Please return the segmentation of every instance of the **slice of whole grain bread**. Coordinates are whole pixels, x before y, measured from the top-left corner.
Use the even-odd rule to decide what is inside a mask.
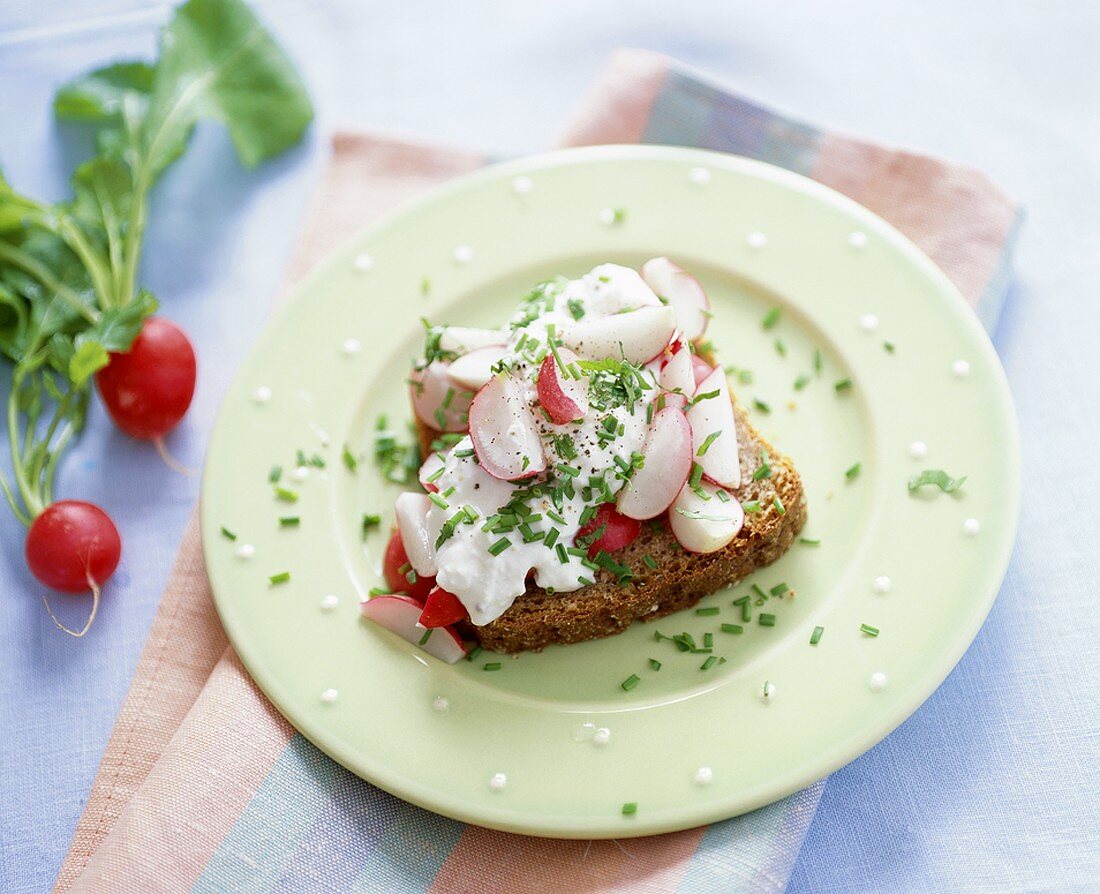
[[[734,400],[740,455],[742,485],[734,494],[743,503],[754,500],[760,504],[760,512],[746,514],[743,528],[728,546],[711,554],[687,553],[675,539],[664,517],[644,524],[635,542],[613,554],[616,561],[631,568],[634,577],[623,586],[610,571],[600,569],[593,585],[571,592],[548,593],[532,583],[504,614],[485,626],[462,625],[462,633],[477,640],[486,649],[508,653],[540,649],[554,643],[572,643],[619,634],[635,620],[650,621],[690,607],[705,596],[742,579],[779,558],[792,544],[805,523],[807,511],[801,480],[790,459],[774,450],[753,426],[743,408]],[[417,421],[417,432],[424,457],[439,433]],[[771,476],[753,480],[765,449],[769,458]],[[657,565],[651,570],[642,559],[649,554]]]

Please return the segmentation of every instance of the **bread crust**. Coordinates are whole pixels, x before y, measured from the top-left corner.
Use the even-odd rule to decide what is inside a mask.
[[[746,514],[743,530],[725,548],[709,554],[688,553],[677,543],[664,517],[644,524],[638,538],[627,547],[612,554],[616,561],[631,568],[634,576],[628,584],[620,585],[613,574],[601,568],[593,585],[571,592],[549,593],[533,584],[499,617],[481,628],[465,622],[459,631],[489,650],[506,653],[543,649],[546,645],[573,643],[620,634],[635,620],[651,621],[695,605],[703,597],[743,579],[785,554],[806,523],[807,509],[802,482],[790,459],[772,448],[750,422],[744,409],[734,400],[740,455],[742,486],[734,493],[740,501],[758,500],[762,510]],[[424,457],[438,433],[417,419],[417,434]],[[766,449],[771,469],[770,477],[752,480]],[[649,554],[657,565],[651,570],[642,559]],[[775,504],[777,496],[784,510]]]

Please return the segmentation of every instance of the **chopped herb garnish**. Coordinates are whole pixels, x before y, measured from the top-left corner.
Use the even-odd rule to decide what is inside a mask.
[[[627,802],[622,805],[622,812],[623,816],[636,814],[637,810],[637,802]]]
[[[820,539],[813,539],[804,537],[800,537],[799,542],[804,545],[811,546],[815,547],[820,545],[821,541]]]
[[[823,369],[823,357],[822,353],[819,349],[815,349],[813,359],[813,367],[816,373],[820,374]]]
[[[758,500],[749,500],[741,503],[742,509],[746,514],[755,514],[761,512],[762,507]]]
[[[290,581],[291,577],[290,572],[280,572],[269,577],[269,583],[272,585],[278,585]]]
[[[697,456],[704,456],[714,442],[722,433],[721,429],[710,433],[699,447],[696,453]]]
[[[499,671],[502,667],[502,662],[487,662],[483,667],[483,671]]]
[[[296,516],[279,517],[279,525],[282,527],[296,527],[300,525],[300,517]]]
[[[422,646],[426,644],[431,636],[435,628],[428,628],[425,632],[421,637],[418,642],[419,645]]]
[[[767,312],[762,321],[762,329],[769,330],[776,326],[780,320],[782,315],[782,310],[778,307],[773,307]]]
[[[857,462],[845,471],[845,478],[850,481],[858,477],[861,470],[861,462]]]
[[[864,634],[870,637],[877,637],[880,632],[879,628],[873,626],[862,622],[860,626],[860,631]]]
[[[753,405],[755,409],[766,415],[771,413],[771,408],[769,404],[763,400],[757,397],[753,397]]]
[[[649,554],[645,554],[643,557],[643,562],[647,567],[654,570],[657,566],[656,560]]]
[[[824,627],[820,626],[816,626],[812,633],[809,641],[810,645],[817,645],[821,638],[824,632]]]
[[[780,338],[775,338],[774,345],[776,351],[780,356],[785,358],[787,355],[787,348],[785,342]]]
[[[237,539],[237,535],[224,526],[223,525],[220,529],[222,536],[231,541],[235,541]]]
[[[567,307],[574,320],[579,320],[585,316],[585,309],[583,303],[580,299],[573,298],[567,301]]]
[[[579,468],[562,463],[555,464],[555,470],[564,475],[574,478],[580,475],[581,471]]]
[[[696,608],[695,613],[696,615],[705,616],[713,616],[719,614],[720,608],[716,606],[710,606],[708,607],[704,607]]]
[[[723,632],[733,634],[743,634],[744,630],[743,626],[737,624],[727,623],[722,623],[719,629]]]
[[[488,549],[489,553],[494,556],[498,556],[511,545],[511,541],[504,537],[502,537],[491,545]]]
[[[811,377],[805,374],[800,374],[794,382],[793,386],[796,391],[801,391],[810,383]]]
[[[834,385],[834,389],[837,394],[845,393],[851,390],[853,386],[853,382],[851,378],[846,378],[836,382]]]
[[[777,494],[773,500],[773,505],[780,516],[785,515],[786,509],[779,496]]]
[[[658,671],[661,669],[662,663],[656,659],[650,658],[648,660],[650,667],[653,671]]]
[[[282,472],[282,467],[278,465],[273,465],[269,472],[268,479],[270,483],[275,484],[280,480]]]
[[[772,471],[770,464],[770,458],[766,450],[762,448],[759,467],[753,472],[752,480],[757,481],[771,477]]]
[[[790,587],[785,582],[781,582],[770,589],[770,595],[774,597],[782,596],[790,591]]]
[[[751,620],[752,610],[752,602],[751,597],[745,596],[733,601],[733,606],[740,606],[742,613],[742,620],[747,623]]]
[[[431,281],[429,277],[423,276],[420,283],[420,291],[423,296],[429,295],[431,290]]]
[[[377,514],[363,514],[361,522],[361,531],[364,538],[371,529],[380,525],[381,521],[381,516]]]
[[[449,504],[445,498],[439,493],[432,492],[428,494],[428,499],[435,505],[442,509],[446,509],[450,508]]]
[[[629,691],[636,687],[640,681],[640,677],[635,674],[631,674],[630,676],[621,682],[620,686],[625,691]]]
[[[720,389],[714,389],[716,390],[695,395],[695,396],[687,401],[685,407],[685,411],[689,409],[704,400],[716,398],[720,393]]]
[[[883,344],[884,349],[889,353],[893,354],[896,350],[896,346],[893,342],[886,340]]]
[[[712,654],[711,656],[707,657],[703,663],[700,667],[700,670],[704,671],[708,670],[718,662],[718,658]]]
[[[953,478],[945,471],[941,469],[929,469],[909,478],[908,488],[911,493],[926,485],[937,486],[943,493],[952,493],[959,490],[967,480],[967,476]]]
[[[483,649],[480,645],[476,645],[466,654],[466,660],[471,662],[477,658],[481,653]]]
[[[761,613],[758,617],[758,619],[760,626],[771,627],[775,626],[776,621],[776,617],[774,614],[766,613]]]
[[[446,416],[442,407],[437,407],[434,412],[433,416],[439,430],[444,430],[446,427]]]
[[[344,444],[342,452],[342,458],[345,465],[349,471],[354,472],[357,470],[358,464],[358,460],[351,451],[348,445]]]
[[[274,491],[276,499],[277,499],[283,502],[293,503],[298,500],[298,493],[280,487],[276,487]]]

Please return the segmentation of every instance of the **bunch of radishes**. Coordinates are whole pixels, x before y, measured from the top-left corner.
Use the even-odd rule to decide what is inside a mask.
[[[660,390],[637,468],[612,505],[600,504],[594,517],[577,532],[575,543],[585,543],[596,534],[588,555],[621,549],[636,539],[641,522],[666,513],[673,535],[688,552],[709,553],[725,547],[743,527],[744,515],[740,502],[729,493],[742,483],[733,404],[723,369],[712,366],[690,348],[703,336],[709,317],[709,302],[699,281],[664,257],[645,263],[641,277],[652,292],[650,303],[624,312],[580,320],[565,327],[542,361],[536,379],[537,407],[531,407],[521,383],[505,371],[493,373],[508,351],[505,332],[494,330],[444,330],[440,346],[462,354],[450,361],[436,360],[413,376],[411,398],[417,417],[436,430],[468,430],[479,467],[494,478],[513,483],[543,474],[548,467],[536,411],[556,426],[583,420],[589,410],[589,378],[580,370],[580,361],[618,358],[644,367]],[[426,524],[431,504],[423,495],[403,494],[396,503],[397,526],[386,553],[386,581],[393,590],[407,595],[375,597],[364,604],[364,614],[444,659],[455,660],[463,654],[461,638],[450,625],[469,617],[457,597],[435,586],[435,547]],[[426,461],[419,477],[426,490],[432,490],[443,460],[433,453]],[[442,625],[447,633],[424,640],[425,631]],[[410,588],[405,581],[410,570],[416,585]]]

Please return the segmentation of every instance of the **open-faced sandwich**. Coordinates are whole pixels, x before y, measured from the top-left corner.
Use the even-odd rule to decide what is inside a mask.
[[[424,463],[419,476],[424,493],[404,493],[395,502],[396,527],[386,552],[385,573],[391,593],[364,602],[363,614],[447,660],[458,660],[471,639],[491,651],[514,652],[613,635],[637,620],[652,620],[683,609],[777,559],[789,548],[806,520],[802,482],[790,461],[772,449],[752,426],[703,336],[711,313],[701,283],[666,258],[654,258],[639,271],[608,263],[575,280],[560,278],[536,285],[502,329],[429,327],[424,352],[408,379]]]

